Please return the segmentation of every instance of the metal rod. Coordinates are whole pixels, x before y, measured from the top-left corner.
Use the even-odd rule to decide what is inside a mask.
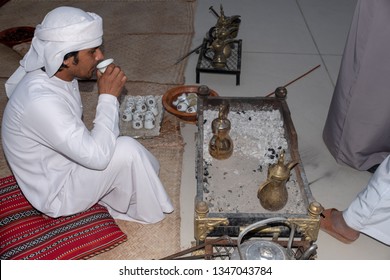
[[[303,74],[297,78],[291,81],[282,87],[286,87],[290,85],[300,79],[312,72],[321,66],[322,65],[318,65],[316,66],[310,70]],[[270,93],[265,96],[268,97],[274,94],[276,92],[274,91]]]
[[[165,260],[176,259],[181,256],[183,256],[189,253],[191,253],[204,248],[208,245],[219,244],[217,243],[223,240],[229,240],[231,243],[231,239],[229,236],[225,235],[223,236],[213,240],[207,241],[205,242],[190,248],[186,249],[182,251],[163,258],[159,260]]]
[[[202,45],[201,43],[201,45],[192,50],[185,55],[180,58],[176,61],[174,65],[176,65],[182,61],[193,53],[195,52],[199,53],[197,52],[201,49]]]
[[[220,16],[214,9],[213,6],[210,6],[209,9],[209,11],[213,13],[218,19]]]

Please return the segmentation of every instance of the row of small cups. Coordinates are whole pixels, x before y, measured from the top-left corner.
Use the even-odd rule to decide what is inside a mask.
[[[148,129],[153,129],[155,126],[155,119],[159,112],[158,111],[157,103],[154,95],[149,95],[147,96],[129,96],[126,102],[125,107],[122,113],[122,120],[126,122],[132,122],[132,127],[135,129],[139,129],[143,128]]]

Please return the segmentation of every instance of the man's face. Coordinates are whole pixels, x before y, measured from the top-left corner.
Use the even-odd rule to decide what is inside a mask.
[[[79,51],[78,56],[78,62],[76,62],[74,57],[69,58],[67,62],[68,67],[66,72],[73,78],[88,79],[92,78],[94,73],[96,70],[96,65],[105,57],[99,47],[95,47],[97,48],[92,48]]]

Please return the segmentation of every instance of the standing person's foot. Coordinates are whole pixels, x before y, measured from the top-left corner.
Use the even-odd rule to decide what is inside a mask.
[[[357,231],[349,227],[346,223],[343,217],[342,212],[336,209],[332,208],[331,209],[327,209],[322,212],[320,222],[320,229],[342,242],[348,244],[354,241],[359,238],[360,233]]]

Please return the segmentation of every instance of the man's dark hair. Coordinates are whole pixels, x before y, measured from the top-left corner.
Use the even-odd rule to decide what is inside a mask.
[[[74,57],[74,62],[73,60],[74,65],[77,65],[79,61],[78,55],[79,53],[79,51],[74,51],[69,53],[64,56],[64,61],[72,57]],[[67,66],[63,63],[62,63],[58,71],[60,71],[65,68],[68,68],[68,66]]]
[[[65,55],[63,60],[66,60],[71,57],[74,57],[74,62],[72,62],[76,65],[78,64],[79,60],[78,55],[79,51],[73,51],[75,52],[71,52]],[[62,63],[58,70],[59,71],[60,71],[65,68],[68,68],[68,66],[67,66],[63,63]],[[42,67],[41,70],[45,72],[45,67]]]

